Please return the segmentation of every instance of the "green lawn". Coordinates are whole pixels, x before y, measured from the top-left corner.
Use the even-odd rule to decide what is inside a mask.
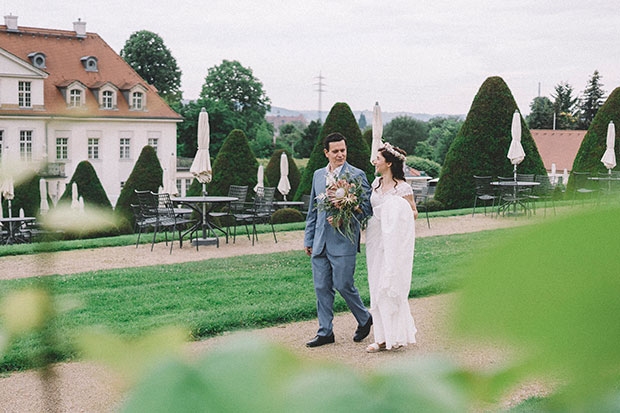
[[[71,333],[88,326],[103,326],[117,333],[133,336],[155,327],[170,324],[185,325],[191,330],[193,337],[197,339],[236,329],[269,326],[281,323],[316,318],[315,299],[309,258],[300,251],[213,259],[188,263],[147,267],[129,268],[48,277],[58,298],[76,300],[81,304],[79,308],[64,314],[57,321],[62,337],[69,338]],[[417,239],[411,296],[423,296],[443,293],[457,288],[458,282],[453,268],[473,250],[489,245],[499,236],[511,229]],[[0,361],[0,372],[33,367],[25,361],[34,344],[33,338],[25,338],[16,342]],[[356,277],[356,284],[365,303],[369,303],[365,257],[363,253],[358,255]],[[36,278],[0,281],[0,298],[11,290],[35,284]],[[64,344],[56,358],[61,360],[73,357],[74,351],[69,344]],[[346,311],[345,302],[338,296],[335,305],[337,311]]]

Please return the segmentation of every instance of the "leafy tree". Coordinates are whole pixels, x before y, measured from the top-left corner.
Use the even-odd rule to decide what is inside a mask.
[[[367,121],[363,112],[359,114],[361,115],[360,116],[358,122],[358,124],[361,130],[364,130],[367,126]]]
[[[254,154],[250,147],[245,133],[238,129],[234,129],[225,140],[217,156],[213,165],[213,180],[207,185],[208,191],[211,195],[227,195],[230,185],[246,185],[251,189],[257,184],[257,177],[258,163]]]
[[[602,88],[603,85],[600,81],[601,77],[597,69],[595,70],[583,93],[583,97],[579,105],[579,127],[583,129],[588,129],[597,112],[603,103],[603,99],[605,92]]]
[[[177,152],[179,156],[186,157],[194,157],[197,150],[197,132],[199,113],[204,106],[209,115],[210,141],[210,155],[215,158],[224,140],[231,130],[236,129],[245,129],[245,122],[240,118],[222,102],[218,102],[208,99],[199,99],[196,101],[191,101],[186,104],[179,102],[173,105],[173,109],[184,118],[183,122],[179,123],[177,127]]]
[[[556,115],[556,129],[575,129],[577,126],[577,119],[576,114],[578,99],[577,97],[573,97],[573,88],[568,82],[562,82],[555,86],[555,94],[552,94],[554,111]]]
[[[530,129],[553,129],[553,121],[554,105],[548,97],[535,97],[530,105],[531,112],[527,117],[527,122]]]
[[[263,85],[253,74],[252,70],[243,66],[237,61],[223,60],[220,65],[209,68],[200,96],[203,99],[209,99],[226,104],[232,112],[233,110],[245,123],[244,131],[251,136],[255,136],[255,130],[263,121],[266,113],[270,108],[270,101],[263,89]]]
[[[383,138],[390,143],[405,150],[408,154],[413,155],[415,152],[416,143],[426,140],[428,136],[428,128],[426,123],[415,119],[409,116],[400,116],[395,118],[386,125],[383,132]]]
[[[145,190],[157,192],[162,184],[162,175],[163,171],[160,164],[154,149],[148,145],[144,146],[121,192],[115,207],[115,211],[121,220],[126,221],[123,230],[127,232],[131,231],[135,222],[131,208],[131,204],[139,204],[134,190]]]
[[[256,156],[260,158],[268,158],[274,150],[274,134],[273,127],[270,123],[263,121],[256,130],[256,134],[254,138],[249,140],[249,145]],[[284,147],[281,142],[277,141],[276,140],[275,149],[280,149]]]
[[[318,169],[326,166],[328,161],[324,154],[324,149],[323,142],[326,136],[332,133],[337,132],[341,133],[347,139],[347,162],[352,165],[366,172],[368,179],[371,180],[374,176],[374,168],[370,162],[370,149],[362,137],[361,132],[353,114],[348,104],[344,103],[336,103],[332,108],[329,113],[314,146],[296,194],[294,199],[299,200],[305,194],[310,194],[311,190],[313,174]]]
[[[293,198],[297,190],[301,178],[299,170],[292,156],[288,150],[282,149],[274,151],[274,152],[270,159],[270,160],[265,169],[265,180],[267,186],[277,187],[280,179],[280,165],[282,153],[286,153],[289,167],[289,172],[288,176],[291,189],[287,197],[289,200]],[[276,197],[278,200],[282,200],[283,196],[276,189]]]
[[[417,143],[414,152],[416,155],[416,157],[424,158],[429,160],[433,159],[434,149],[432,145],[431,147],[430,140],[431,139],[428,139]]]
[[[279,135],[276,139],[283,147],[290,148],[290,153],[297,154],[295,149],[298,143],[302,140],[303,136],[302,130],[303,126],[296,123],[286,123],[280,127],[279,131]]]
[[[437,177],[440,175],[441,165],[429,159],[423,158],[416,156],[408,156],[406,162],[407,165],[419,171],[424,171],[428,176]]]
[[[72,185],[75,181],[77,185],[79,195],[83,197],[85,203],[89,204],[93,204],[106,209],[112,209],[112,206],[98,177],[95,170],[90,162],[86,161],[83,161],[78,164],[74,173],[71,179],[67,185],[64,194],[61,196],[60,201],[70,201],[72,197]]]
[[[301,139],[296,146],[296,151],[299,158],[309,158],[316,141],[320,133],[322,124],[317,120],[312,120],[306,127],[303,131]]]
[[[512,117],[517,105],[510,90],[501,77],[490,77],[483,83],[474,99],[466,119],[449,149],[442,168],[435,198],[444,204],[446,208],[459,208],[473,205],[475,190],[472,175],[511,176],[513,167],[506,155],[510,146]],[[518,167],[519,172],[545,175],[546,171],[532,137],[522,118],[522,144],[526,157]]]
[[[427,139],[418,143],[415,148],[414,154],[419,157],[428,159],[441,164],[444,160],[448,150],[463,122],[456,117],[439,117],[430,119],[427,123],[429,130]]]
[[[609,121],[613,121],[616,126],[616,131],[620,123],[620,87],[614,90],[598,111],[593,120],[584,138],[574,161],[572,171],[606,172],[607,170],[600,160],[606,149],[606,139]],[[615,150],[617,159],[620,159],[620,144],[619,139],[616,139]],[[568,184],[568,193],[573,188],[574,182],[571,177]],[[620,170],[619,165],[613,170]]]
[[[155,33],[146,30],[142,30],[131,34],[120,53],[120,56],[147,82],[156,87],[159,93],[169,104],[180,100],[182,96],[180,88],[182,73],[170,51],[165,45],[162,38]]]

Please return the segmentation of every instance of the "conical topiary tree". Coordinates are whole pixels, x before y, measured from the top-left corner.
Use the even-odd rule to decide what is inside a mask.
[[[280,179],[280,172],[281,154],[286,153],[289,169],[288,177],[291,187],[286,199],[290,200],[293,199],[299,185],[301,177],[299,170],[291,154],[287,150],[279,149],[274,152],[265,170],[265,182],[266,186],[277,187]],[[276,189],[276,199],[281,200],[284,198]]]
[[[615,145],[616,158],[620,161],[620,143],[618,137],[620,130],[620,87],[617,87],[609,96],[604,104],[600,107],[591,124],[584,138],[574,161],[572,171],[604,172],[608,172],[600,160],[606,149],[606,138],[609,121],[613,121],[615,126],[617,135]],[[570,193],[574,183],[571,177],[569,180],[567,193]],[[620,170],[620,165],[617,165],[613,170]]]
[[[511,124],[514,111],[518,108],[511,91],[501,77],[489,77],[482,85],[474,99],[466,119],[449,149],[442,169],[435,196],[447,208],[459,208],[473,205],[475,190],[473,175],[504,176],[513,176],[513,167],[507,156],[511,141]],[[531,134],[525,122],[521,116],[522,136],[521,141],[526,157],[518,167],[518,173],[547,174]]]
[[[347,143],[347,162],[352,165],[366,172],[368,178],[371,182],[374,176],[374,168],[370,162],[370,150],[367,144],[364,140],[356,120],[348,104],[344,103],[336,103],[330,111],[322,128],[303,174],[300,184],[295,195],[295,199],[298,200],[305,194],[310,194],[314,171],[327,165],[327,159],[324,154],[323,149],[323,142],[326,136],[337,131],[346,137]]]
[[[115,207],[115,211],[119,214],[119,219],[128,221],[128,225],[123,225],[123,231],[130,231],[133,227],[134,219],[130,204],[139,204],[134,190],[146,190],[154,192],[158,192],[159,188],[162,184],[162,175],[163,171],[153,147],[147,145],[142,150],[138,159],[121,192]]]
[[[257,182],[257,176],[258,162],[252,150],[249,145],[248,140],[244,132],[238,129],[234,129],[224,141],[220,149],[213,165],[213,180],[208,184],[207,188],[210,195],[227,195],[230,185],[247,185],[249,189],[254,187]]]
[[[364,140],[370,149],[372,146],[372,127],[370,127],[366,129],[362,134]]]
[[[60,197],[60,202],[67,201],[71,201],[72,197],[72,184],[75,182],[78,188],[78,194],[83,197],[85,204],[93,204],[106,209],[112,209],[112,206],[98,177],[94,168],[90,162],[86,161],[83,161],[78,164],[74,173],[71,179],[67,185],[64,194]]]
[[[40,195],[39,182],[42,176],[34,175],[29,179],[23,181],[14,187],[14,197],[11,201],[11,206],[12,216],[18,216],[20,207],[24,209],[25,216],[32,217],[36,216],[39,212],[41,196]],[[2,197],[2,209],[5,217],[9,217],[8,208],[8,201]],[[52,205],[51,200],[48,195],[48,202],[50,206]]]

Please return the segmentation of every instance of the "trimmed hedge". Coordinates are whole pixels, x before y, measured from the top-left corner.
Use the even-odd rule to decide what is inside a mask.
[[[435,198],[444,204],[447,209],[463,208],[473,205],[475,190],[473,175],[512,176],[514,168],[506,156],[511,142],[511,126],[513,114],[518,107],[510,90],[501,77],[489,77],[482,85],[474,99],[472,105],[465,121],[451,145],[442,168]],[[522,144],[526,157],[516,170],[520,173],[525,173],[546,175],[546,171],[528,127],[521,116],[522,134]]]
[[[362,134],[362,136],[367,145],[369,149],[369,151],[372,147],[372,127],[368,127]]]
[[[243,131],[235,128],[228,136],[223,143],[213,165],[213,180],[207,185],[208,195],[228,195],[229,185],[247,185],[249,190],[255,186],[257,182],[258,161],[249,145],[248,139]]]
[[[274,152],[265,170],[265,186],[277,187],[280,179],[280,159],[282,153],[286,153],[289,166],[289,172],[288,176],[291,187],[286,199],[293,199],[299,185],[301,177],[300,172],[291,154],[287,150],[279,149]],[[276,189],[275,193],[275,197],[278,201],[283,199],[282,194]]]
[[[95,170],[91,163],[87,161],[83,161],[78,164],[74,173],[71,179],[66,186],[64,194],[60,198],[59,202],[67,201],[71,201],[72,197],[71,188],[74,181],[77,185],[78,189],[78,194],[83,197],[85,203],[96,205],[103,208],[112,210],[112,206],[99,179]]]
[[[303,195],[311,192],[313,174],[318,169],[326,166],[328,161],[323,151],[323,142],[325,137],[334,132],[338,132],[345,136],[347,140],[347,162],[365,172],[370,182],[374,179],[374,168],[370,162],[370,149],[364,140],[356,120],[348,104],[340,102],[335,104],[330,111],[323,126],[307,164],[299,186],[295,196],[295,200],[300,200]]]
[[[159,188],[162,184],[162,175],[163,171],[153,147],[146,145],[142,150],[138,159],[121,192],[115,207],[115,211],[118,215],[120,220],[125,221],[122,230],[125,232],[131,232],[135,221],[133,215],[130,204],[139,204],[134,190],[158,192]]]
[[[606,139],[609,121],[613,121],[616,129],[616,135],[615,148],[616,158],[620,161],[620,139],[618,138],[620,131],[620,87],[617,87],[609,96],[605,102],[599,109],[592,122],[582,142],[573,164],[572,171],[608,172],[600,160],[606,149]],[[567,193],[571,193],[574,186],[574,182],[571,175],[568,184]],[[620,165],[617,165],[613,170],[620,170]]]
[[[40,196],[39,183],[41,176],[35,175],[29,179],[20,183],[14,187],[14,197],[11,202],[12,217],[18,217],[20,207],[24,209],[25,216],[30,217],[34,217],[38,215],[39,211],[41,198]],[[2,197],[2,208],[4,217],[8,217],[8,201]],[[48,194],[48,203],[51,209],[53,204]]]
[[[407,165],[419,171],[424,171],[428,176],[437,177],[440,175],[441,168],[440,164],[432,160],[416,156],[408,156],[406,162]]]
[[[291,208],[284,208],[276,211],[272,214],[271,221],[274,224],[290,223],[295,222],[300,222],[306,220],[302,214],[299,210]]]

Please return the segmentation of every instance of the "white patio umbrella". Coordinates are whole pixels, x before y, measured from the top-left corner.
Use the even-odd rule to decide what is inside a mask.
[[[564,168],[562,178],[562,183],[565,187],[566,186],[568,182],[569,176],[568,172],[566,168]]]
[[[257,175],[257,183],[254,188],[254,191],[258,193],[259,189],[264,188],[264,167],[261,165],[259,165]]]
[[[64,193],[66,189],[66,182],[62,181],[58,181],[57,184],[57,190],[55,200],[54,199],[55,204],[57,204],[60,198]]]
[[[557,183],[556,170],[556,164],[554,163],[552,163],[551,172],[551,177],[553,185],[554,185]]]
[[[13,179],[10,177],[6,177],[1,184],[0,182],[0,192],[3,198],[7,200],[8,213],[8,217],[11,218],[12,216],[11,200],[14,198],[14,192]]]
[[[178,192],[176,182],[176,158],[173,153],[170,158],[168,167],[164,169],[163,176],[163,187],[160,192],[167,193],[171,195],[178,195]]]
[[[72,196],[71,209],[77,210],[79,209],[78,190],[77,183],[73,181],[71,189]]]
[[[601,161],[609,171],[609,174],[611,174],[611,170],[616,166],[616,159],[614,147],[615,147],[615,127],[613,121],[609,121],[608,128],[606,140],[606,150],[601,160]]]
[[[205,189],[206,183],[210,182],[212,178],[212,171],[209,150],[209,129],[208,114],[205,108],[202,108],[199,116],[197,137],[198,145],[198,149],[194,159],[190,168],[190,172],[199,182],[203,184],[203,195],[206,191]]]
[[[1,218],[5,217],[3,216],[2,199],[2,195],[0,191],[0,218]],[[1,222],[0,224],[0,228],[2,226]]]
[[[40,201],[40,213],[42,214],[46,214],[49,210],[49,204],[47,200],[47,184],[45,180],[46,179],[41,178],[39,183],[40,195],[41,200]]]
[[[23,208],[20,208],[19,211],[19,218],[24,218],[25,216],[25,212]],[[23,228],[25,228],[25,223],[22,223],[20,227]]]
[[[79,207],[78,209],[80,213],[84,213],[85,203],[84,205],[84,200],[82,196],[79,196],[79,202],[78,200]]]
[[[510,147],[507,156],[512,164],[514,165],[514,170],[513,168],[515,182],[516,180],[516,173],[517,165],[521,163],[525,159],[525,154],[523,148],[521,144],[521,120],[519,112],[515,111],[513,115],[511,131],[512,139]]]
[[[280,160],[280,179],[277,188],[279,192],[283,195],[285,202],[286,200],[286,195],[290,192],[291,186],[288,178],[289,168],[288,160],[287,156],[285,152],[282,152]]]
[[[372,132],[372,142],[370,158],[371,164],[377,156],[378,151],[382,144],[382,139],[383,125],[382,120],[381,109],[377,101],[373,109]]]

